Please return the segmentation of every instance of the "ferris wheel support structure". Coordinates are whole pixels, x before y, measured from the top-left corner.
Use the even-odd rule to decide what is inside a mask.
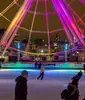
[[[82,33],[83,35],[82,31],[80,31],[79,27],[75,21],[72,15],[72,13],[74,14],[75,18],[78,18],[79,19],[78,15],[73,11],[73,8],[72,10],[69,4],[68,6],[68,2],[67,4],[66,0],[52,0],[53,5],[60,19],[62,25],[65,31],[69,41],[70,41],[70,43],[74,44],[73,37],[75,37],[77,41],[77,42],[81,42],[81,43],[85,48],[85,41],[83,37],[82,39]],[[20,26],[24,19],[27,14],[28,13],[33,1],[34,0],[24,0],[24,2],[17,13],[7,29],[4,34],[2,38],[0,44],[0,48],[1,46],[5,46],[5,47],[1,56],[3,57],[6,51],[9,47],[15,36],[15,35],[20,27]],[[49,54],[51,52],[50,49],[51,48],[50,41],[50,36],[48,17],[47,4],[46,0],[45,1],[45,8],[46,12],[45,10],[46,18],[47,33],[48,39],[48,50]],[[38,1],[38,0],[37,1],[36,5],[33,19],[31,28],[29,38],[30,41],[30,39],[33,27],[35,17]],[[81,21],[83,20],[79,21],[84,25],[85,24]],[[16,1],[18,0],[14,0]],[[28,47],[27,48],[28,50]]]
[[[5,44],[6,46],[2,54],[1,57],[3,57],[7,49],[10,45],[15,36],[15,35],[17,32],[21,24],[29,10],[30,6],[31,8],[32,0],[25,0],[24,2],[17,13],[14,18],[10,24],[8,28],[4,34],[4,35],[1,40],[0,45],[1,46]],[[6,45],[6,44],[7,44],[8,45]]]

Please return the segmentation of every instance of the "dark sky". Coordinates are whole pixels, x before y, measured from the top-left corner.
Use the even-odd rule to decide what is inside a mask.
[[[41,15],[37,14],[35,18],[34,26],[33,27],[33,31],[41,31],[41,33],[32,33],[32,38],[38,38],[47,39],[47,33],[42,32],[44,31],[47,32],[46,25],[46,17],[43,15]],[[58,29],[63,28],[61,24],[57,15],[56,13],[55,15],[55,11],[53,6],[51,0],[47,0],[48,13],[49,12],[54,12],[53,14],[49,14],[48,18],[49,20],[49,30],[52,31]],[[34,0],[34,1],[31,7],[30,11],[26,17],[25,18],[21,26],[29,30],[30,30],[31,25],[32,23],[33,15],[32,11],[33,12],[35,7],[36,1],[37,0]],[[85,14],[85,5],[83,5],[83,4],[78,1],[80,0],[66,0],[67,2],[72,1],[74,1],[71,4],[71,6],[74,10],[80,17]],[[19,6],[15,5],[10,9],[6,12],[4,13],[4,17],[5,15],[11,22],[13,18],[17,12],[19,8],[19,7],[23,2],[23,0],[18,0],[18,2]],[[11,3],[12,3],[13,0],[0,0],[0,12],[1,12]],[[65,32],[64,31],[60,31],[58,32],[54,32],[50,34],[51,38],[51,40],[55,39],[55,35],[58,34],[61,39],[61,40],[66,38]],[[39,0],[38,9],[37,7],[37,12],[41,12],[43,14],[45,11],[45,7],[44,0]],[[0,17],[0,28],[7,28],[9,25],[11,23],[2,17]],[[18,31],[18,35],[19,33],[21,38],[22,39],[29,36],[29,31],[27,31],[19,29]],[[85,15],[82,20],[85,22]],[[80,27],[84,28],[83,26]]]

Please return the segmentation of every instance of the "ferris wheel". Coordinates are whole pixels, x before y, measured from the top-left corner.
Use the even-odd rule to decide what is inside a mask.
[[[5,9],[1,11],[0,16],[1,17],[3,17],[7,22],[8,20],[9,24],[3,36],[2,37],[0,44],[0,47],[4,47],[4,49],[1,55],[3,57],[6,52],[6,51],[8,48],[12,49],[16,49],[11,47],[10,46],[12,42],[19,30],[23,30],[27,32],[28,32],[28,42],[24,51],[18,50],[18,51],[26,53],[31,55],[47,55],[56,54],[51,52],[51,43],[50,45],[51,40],[51,36],[50,34],[60,31],[64,31],[68,39],[70,44],[74,46],[75,43],[74,38],[75,36],[75,39],[78,43],[79,41],[84,48],[85,46],[84,29],[85,25],[84,21],[82,19],[85,15],[84,13],[82,16],[79,16],[71,6],[74,1],[77,1],[75,0],[11,0],[11,2]],[[30,40],[32,36],[33,32],[34,34],[38,34],[36,33],[42,34],[42,33],[46,35],[48,43],[48,47],[47,45],[48,52],[46,53],[37,53],[29,52]],[[58,27],[58,23],[60,23],[62,27],[60,28],[51,29],[50,26],[50,25],[52,22],[54,17],[51,17],[50,20],[51,21],[49,25],[49,15],[55,15],[58,20],[55,21],[56,25],[54,24],[55,27]],[[16,10],[15,16],[13,16],[12,20],[5,16],[5,14],[11,10],[10,9],[16,5],[17,11]],[[22,26],[23,21],[24,23],[25,18],[29,20],[29,17],[26,16],[30,16],[31,13],[33,15],[30,20],[32,20],[27,22],[29,27],[29,22],[30,24],[31,22],[30,27],[28,30],[26,27]],[[38,27],[37,26],[38,25],[34,23],[40,23],[38,26],[39,27],[40,25],[42,28],[42,23],[44,28],[44,25],[46,29],[43,28],[42,30],[36,29],[34,31],[34,26]],[[85,0],[79,0],[81,1],[76,0],[79,2],[83,4],[84,7],[85,5]],[[41,9],[42,11],[42,6],[43,4],[44,12],[39,12],[38,9]],[[37,22],[36,16],[42,16],[38,18],[40,20]],[[45,23],[43,23],[43,19],[42,21],[41,17],[44,16]],[[48,11],[48,7],[50,9],[51,7],[51,11]]]

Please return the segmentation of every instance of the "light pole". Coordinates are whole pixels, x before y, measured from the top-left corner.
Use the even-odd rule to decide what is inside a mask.
[[[20,51],[18,49],[17,59],[18,57],[18,63],[20,60]],[[17,48],[20,49],[20,41],[18,41],[17,44]]]
[[[65,57],[65,62],[69,61],[68,60],[68,51],[67,53],[68,48],[68,44],[66,42],[64,47]]]

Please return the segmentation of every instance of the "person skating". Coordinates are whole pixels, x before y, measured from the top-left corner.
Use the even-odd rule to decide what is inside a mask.
[[[77,74],[78,75],[73,76],[72,79],[72,80],[76,80],[75,79],[79,81],[83,74],[84,73],[80,70]]]
[[[84,74],[85,72],[85,64],[83,64]]]
[[[35,65],[36,70],[38,68],[38,64],[36,60]]]
[[[72,78],[72,82],[68,84],[67,91],[68,89],[68,98],[65,100],[79,100],[79,95],[80,97],[79,92],[79,88],[78,87],[79,81],[83,74],[81,70],[80,72],[76,73],[78,74],[73,77]]]
[[[78,83],[80,79],[81,78],[83,73],[82,72],[81,70],[80,72],[76,73],[78,74],[72,77],[72,82],[68,84],[67,89],[64,89],[61,93],[61,98],[65,100],[79,100],[80,94],[79,96],[79,91],[78,84],[80,83]]]
[[[27,81],[28,73],[25,69],[24,71],[22,71],[20,76],[17,77],[15,81],[16,81],[15,90],[15,100],[27,100]]]
[[[41,69],[42,63],[40,62],[38,62],[38,69]]]
[[[2,67],[2,62],[0,60],[0,70]]]
[[[44,77],[44,64],[42,64],[40,70],[40,75],[37,77],[38,81],[41,77],[41,81]]]
[[[84,96],[83,100],[85,100],[85,94],[84,92]]]
[[[72,82],[68,84],[67,91],[68,89],[68,95],[67,99],[64,100],[79,100],[79,93],[78,84],[78,80],[73,80]]]

